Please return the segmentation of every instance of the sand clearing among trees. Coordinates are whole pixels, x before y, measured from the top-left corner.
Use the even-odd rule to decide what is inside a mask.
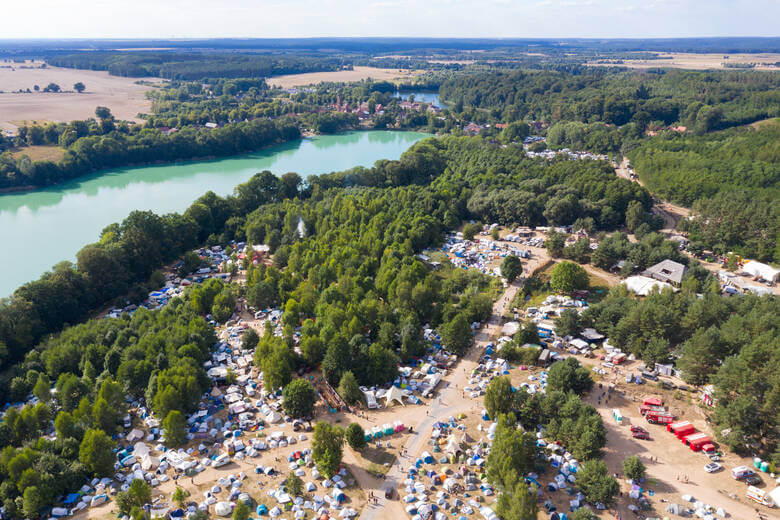
[[[93,117],[96,106],[107,106],[118,119],[140,121],[137,114],[149,112],[151,104],[144,94],[153,87],[135,84],[138,79],[110,76],[108,72],[50,67],[41,68],[41,62],[20,63],[1,60],[0,65],[0,129],[14,132],[19,125],[26,123],[65,122]],[[59,93],[45,93],[41,91],[50,83],[55,83],[64,91]],[[86,90],[80,94],[73,91],[73,85],[78,82],[84,83]],[[34,92],[34,85],[39,85],[41,92]],[[161,81],[153,77],[152,81]],[[20,88],[26,92],[19,93]]]
[[[356,66],[351,70],[347,70],[324,72],[319,72],[285,75],[273,77],[266,80],[269,85],[274,85],[284,88],[288,88],[316,84],[323,82],[351,82],[371,78],[378,81],[390,81],[400,79],[408,79],[413,77],[422,73],[422,71],[412,71],[401,69],[389,69],[361,66]]]

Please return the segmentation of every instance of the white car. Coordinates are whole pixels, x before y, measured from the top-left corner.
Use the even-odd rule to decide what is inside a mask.
[[[711,462],[704,466],[704,468],[705,472],[709,473],[713,473],[718,471],[722,469],[724,467],[719,463],[715,462]]]

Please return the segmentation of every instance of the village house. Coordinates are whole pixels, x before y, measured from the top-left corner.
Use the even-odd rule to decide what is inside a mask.
[[[679,286],[686,271],[687,271],[687,267],[677,262],[668,259],[646,269],[641,275],[652,278],[659,281]]]

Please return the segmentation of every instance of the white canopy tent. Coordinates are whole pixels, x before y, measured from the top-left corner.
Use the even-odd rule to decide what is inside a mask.
[[[403,406],[405,406],[403,402],[404,392],[399,388],[392,386],[388,392],[384,396],[386,400],[386,406],[389,406],[393,401],[397,401],[399,403]]]

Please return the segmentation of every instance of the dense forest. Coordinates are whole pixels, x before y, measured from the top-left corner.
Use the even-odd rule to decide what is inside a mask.
[[[780,224],[780,211],[777,202],[780,198],[780,123],[775,121],[762,124],[757,128],[741,127],[699,136],[666,133],[645,141],[628,154],[640,178],[653,193],[693,208],[698,218],[681,223],[683,229],[690,232],[691,240],[700,246],[723,254],[732,251],[764,261],[780,261],[780,248],[776,245]]]
[[[336,70],[342,68],[343,60],[336,58],[314,57],[278,54],[272,56],[252,54],[182,52],[103,52],[99,51],[50,56],[47,60],[51,65],[82,69],[108,71],[111,75],[137,77],[157,77],[172,80],[205,80],[209,78],[261,78],[277,75]]]
[[[422,141],[409,150],[397,161],[378,161],[375,166],[309,178],[306,184],[293,172],[278,178],[267,172],[257,175],[249,182],[236,188],[235,195],[223,199],[209,192],[194,203],[181,215],[158,216],[148,212],[133,212],[124,222],[106,227],[98,242],[79,251],[76,266],[63,262],[39,280],[19,287],[10,300],[0,302],[0,342],[5,368],[9,361],[18,360],[46,334],[60,330],[65,323],[77,323],[90,311],[131,290],[143,295],[148,277],[163,264],[201,243],[225,243],[233,239],[267,243],[282,250],[278,257],[298,266],[297,219],[301,215],[314,236],[323,236],[326,230],[318,229],[337,217],[332,214],[320,218],[306,217],[307,208],[285,210],[283,215],[266,207],[257,217],[248,214],[266,204],[295,198],[311,200],[329,208],[343,197],[352,206],[372,208],[371,198],[395,197],[399,202],[382,210],[383,215],[393,215],[395,224],[383,223],[373,252],[396,243],[398,250],[411,254],[442,239],[444,231],[456,227],[465,218],[489,219],[495,214],[504,223],[568,225],[578,221],[597,229],[614,229],[625,224],[627,207],[633,202],[646,215],[651,202],[648,192],[636,184],[614,176],[608,165],[589,161],[559,161],[551,163],[526,157],[520,146],[502,147],[479,138],[449,137]],[[363,242],[370,236],[363,232],[349,239]],[[370,187],[369,191],[350,192],[355,186]],[[358,254],[355,261],[369,267]],[[342,267],[351,263],[343,260],[336,263]],[[299,266],[310,271],[308,262]],[[343,232],[350,230],[345,221]]]
[[[635,122],[640,128],[640,133],[649,123],[668,125],[679,123],[700,134],[779,115],[780,105],[780,79],[776,74],[756,72],[747,74],[740,72],[661,70],[643,72],[571,67],[566,71],[498,71],[456,75],[443,82],[440,88],[440,96],[454,112],[473,116],[478,108],[486,115],[505,121],[536,120],[554,123],[559,121],[598,122],[620,126]]]

